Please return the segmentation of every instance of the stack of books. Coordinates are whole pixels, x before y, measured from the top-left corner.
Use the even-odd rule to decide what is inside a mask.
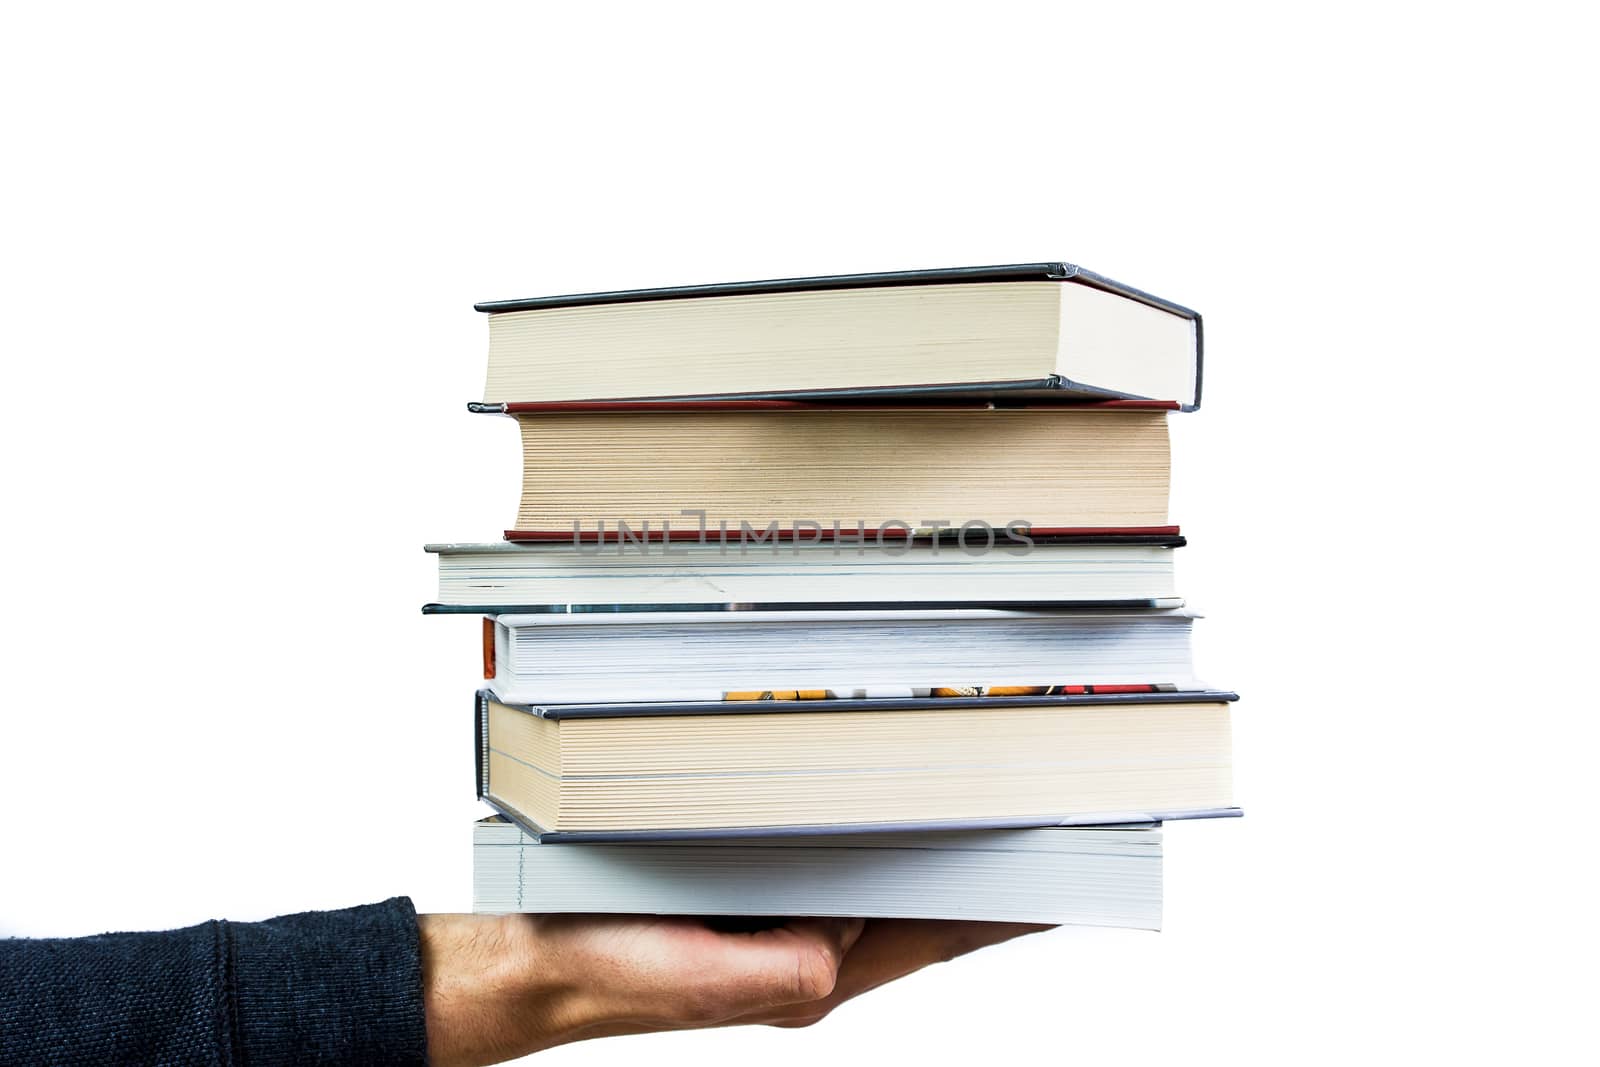
[[[440,593],[424,612],[483,614],[484,683],[472,702],[478,796],[497,812],[474,827],[474,908],[481,911],[946,918],[1159,927],[1163,821],[1239,814],[1230,792],[1229,694],[1200,683],[1191,664],[1192,614],[1175,592],[1173,553],[1186,542],[1168,518],[1168,413],[1200,406],[1202,332],[1195,312],[1067,264],[1048,263],[588,294],[482,304],[491,333],[486,398],[469,409],[517,420],[525,469],[516,526],[495,544],[436,544]]]

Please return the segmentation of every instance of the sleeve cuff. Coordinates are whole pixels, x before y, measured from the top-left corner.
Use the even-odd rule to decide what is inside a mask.
[[[426,1034],[416,912],[409,898],[397,897],[381,903],[345,909],[284,916],[257,923],[224,923],[226,982],[229,1001],[235,1062],[255,1064],[321,1064],[380,1063],[398,1065],[426,1065]]]

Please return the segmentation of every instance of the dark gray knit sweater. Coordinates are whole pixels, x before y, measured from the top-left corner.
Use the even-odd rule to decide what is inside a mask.
[[[74,939],[0,939],[0,1064],[227,1065],[231,1067],[324,1064],[425,1065],[426,1043],[416,915],[409,898],[397,897],[381,903],[336,911],[295,914],[257,923],[216,922],[167,932],[106,934]]]

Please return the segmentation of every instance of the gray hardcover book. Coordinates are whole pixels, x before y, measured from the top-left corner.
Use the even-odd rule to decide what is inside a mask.
[[[500,815],[477,822],[474,829],[474,912],[569,912],[725,916],[853,916],[1029,922],[1158,929],[1161,921],[1162,867],[1161,833],[1152,829],[1042,829],[774,838],[619,844],[544,844]]]

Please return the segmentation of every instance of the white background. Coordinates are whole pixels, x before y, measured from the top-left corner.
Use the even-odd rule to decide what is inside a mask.
[[[487,330],[473,300],[764,277],[1065,258],[1202,310],[1208,341],[1205,409],[1174,421],[1181,588],[1202,611],[1201,672],[1237,691],[1237,790],[1245,820],[1171,826],[1165,933],[1056,931],[944,966],[867,997],[809,1031],[744,1030],[587,1043],[543,1055],[539,1063],[1125,1063],[1572,1062],[1593,1053],[1593,935],[1594,585],[1595,208],[1593,32],[1558,7],[967,5],[419,5],[13,5],[0,32],[3,93],[4,668],[0,685],[0,934],[61,935],[255,917],[409,894],[423,911],[469,906],[468,704],[478,665],[477,620],[420,616],[435,587],[425,541],[493,539],[513,518],[518,474],[514,425],[465,412],[480,390]]]

